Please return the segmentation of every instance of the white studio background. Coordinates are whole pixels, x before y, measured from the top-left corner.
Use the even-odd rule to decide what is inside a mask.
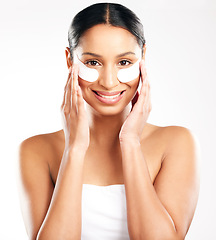
[[[67,32],[73,16],[83,8],[98,1],[85,1],[64,0],[60,1],[42,0],[33,1],[27,0],[0,1],[0,90],[1,118],[0,131],[1,135],[0,184],[0,240],[11,240],[18,239],[27,240],[24,224],[22,219],[17,191],[16,176],[17,149],[20,142],[26,138],[37,134],[53,132],[62,129],[61,122],[60,106],[62,101],[64,88],[68,73],[65,58],[65,48],[68,44],[67,39]],[[141,19],[143,23],[147,47],[146,62],[149,79],[151,87],[152,109],[148,122],[160,126],[176,125],[186,127],[192,130],[199,140],[202,154],[201,169],[201,186],[200,195],[195,215],[186,239],[193,240],[216,239],[215,227],[216,197],[214,184],[216,180],[215,173],[215,157],[216,115],[215,111],[216,95],[215,73],[216,39],[216,3],[212,0],[184,0],[180,1],[172,0],[156,0],[132,1],[111,1],[123,4],[132,9]]]

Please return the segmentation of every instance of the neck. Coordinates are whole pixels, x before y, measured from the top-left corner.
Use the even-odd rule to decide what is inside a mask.
[[[91,106],[87,104],[88,122],[89,120],[90,133],[91,143],[97,146],[98,147],[108,149],[112,149],[119,146],[119,134],[122,126],[124,122],[131,110],[131,105],[129,104],[125,107],[123,111],[117,114],[113,115],[102,115],[95,111]]]

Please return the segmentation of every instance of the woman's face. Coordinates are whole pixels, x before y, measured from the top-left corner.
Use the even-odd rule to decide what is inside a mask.
[[[80,76],[78,80],[82,91],[83,97],[90,106],[99,113],[103,115],[114,115],[123,111],[133,98],[139,85],[140,76],[137,77],[128,82],[124,83],[120,82],[117,77],[117,73],[121,69],[127,68],[142,58],[142,51],[135,38],[130,32],[121,28],[101,24],[93,27],[86,31],[84,35],[80,39],[78,47],[74,50],[73,54],[77,56],[87,67],[97,69],[99,74],[97,80],[93,82],[84,81]],[[98,94],[103,95],[112,94],[113,96],[106,97],[98,96]],[[124,91],[118,98],[117,96],[119,91]]]

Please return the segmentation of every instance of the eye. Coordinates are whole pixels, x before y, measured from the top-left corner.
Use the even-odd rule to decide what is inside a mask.
[[[86,61],[85,64],[88,65],[93,66],[97,66],[97,63],[99,66],[99,63],[98,62],[94,60],[89,60],[91,61]]]
[[[127,66],[133,63],[129,62],[131,61],[125,60],[123,60],[118,63],[122,66]]]

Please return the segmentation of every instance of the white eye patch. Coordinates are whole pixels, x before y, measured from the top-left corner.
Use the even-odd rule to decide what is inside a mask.
[[[76,57],[76,60],[75,60],[79,67],[79,71],[78,75],[84,80],[89,82],[93,82],[97,80],[99,76],[99,72],[95,69],[87,67],[87,66],[80,61],[78,57]]]
[[[117,77],[119,81],[123,83],[131,81],[138,77],[140,72],[139,67],[139,65],[140,59],[130,67],[118,70]],[[84,80],[89,82],[93,82],[97,80],[99,76],[99,72],[95,69],[87,67],[87,66],[80,61],[78,57],[76,57],[76,63],[78,64],[79,68],[79,73],[78,75]]]
[[[118,71],[117,77],[119,80],[119,81],[123,83],[131,81],[138,77],[140,72],[139,68],[139,64],[140,60],[140,59],[136,61],[138,62],[135,62],[132,66],[127,68],[121,69]]]

